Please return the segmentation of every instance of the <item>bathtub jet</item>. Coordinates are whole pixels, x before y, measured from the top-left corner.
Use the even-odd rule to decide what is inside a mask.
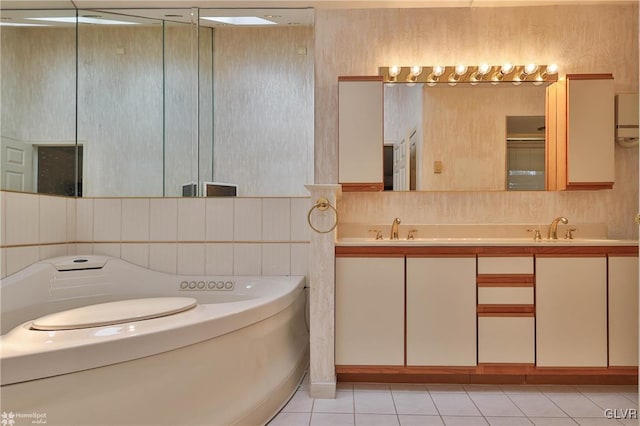
[[[49,425],[264,425],[293,393],[308,363],[308,333],[305,323],[304,276],[192,276],[167,274],[142,268],[119,259],[103,256],[75,256],[43,260],[0,281],[2,316],[2,334],[0,338],[1,400],[2,411],[15,416],[40,413]]]

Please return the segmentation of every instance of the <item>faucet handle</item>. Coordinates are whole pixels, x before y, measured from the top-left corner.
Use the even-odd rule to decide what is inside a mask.
[[[541,233],[539,229],[527,229],[527,232],[534,232],[534,241],[540,241],[542,238]]]
[[[415,234],[419,231],[416,229],[413,229],[409,230],[406,240],[414,240]]]
[[[577,228],[570,228],[566,230],[565,239],[573,239],[573,232],[577,231]]]
[[[374,233],[375,233],[375,239],[377,240],[381,240],[383,239],[381,230],[374,229],[370,229],[369,232]]]

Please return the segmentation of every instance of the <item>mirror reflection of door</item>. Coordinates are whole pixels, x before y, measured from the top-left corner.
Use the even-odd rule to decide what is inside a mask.
[[[33,149],[32,145],[12,138],[2,137],[1,143],[2,173],[2,189],[6,190],[26,192],[33,191],[33,184],[32,180],[33,170]]]
[[[545,116],[506,116],[506,123],[507,158],[506,185],[506,190],[545,190]]]

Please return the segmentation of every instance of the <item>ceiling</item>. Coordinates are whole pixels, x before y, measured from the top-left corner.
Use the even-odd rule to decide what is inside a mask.
[[[397,8],[454,7],[497,7],[526,6],[608,4],[624,4],[637,3],[637,0],[416,0],[412,1],[364,0],[250,0],[123,0],[2,0],[0,8],[5,9],[52,9],[75,8],[81,9],[102,8],[186,8],[194,7],[203,8],[302,8],[311,7],[319,9]]]

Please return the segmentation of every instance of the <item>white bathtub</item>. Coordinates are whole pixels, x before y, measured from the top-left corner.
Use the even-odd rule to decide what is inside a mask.
[[[49,425],[257,425],[266,423],[292,394],[308,363],[308,334],[305,321],[304,277],[233,277],[179,276],[147,270],[118,259],[101,256],[87,256],[85,262],[76,262],[78,256],[43,260],[1,281],[0,288],[2,311],[2,334],[0,338],[1,410],[14,416],[16,426],[43,419]],[[115,323],[52,331],[31,329],[35,319],[49,313],[120,300],[175,296],[196,299],[197,305],[178,313],[142,320],[135,318]],[[117,314],[125,309],[121,303],[110,309]],[[147,306],[147,302],[135,301],[136,305]]]

